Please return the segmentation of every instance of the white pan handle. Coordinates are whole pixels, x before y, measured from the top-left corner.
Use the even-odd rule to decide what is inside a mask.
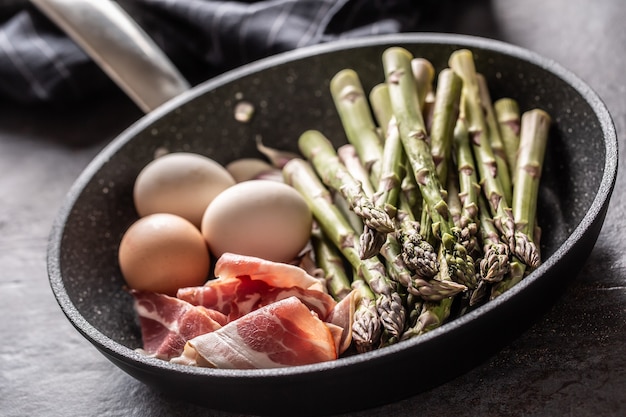
[[[164,53],[124,10],[116,2],[109,0],[30,0],[77,43],[142,110],[147,113],[190,88],[188,83]]]

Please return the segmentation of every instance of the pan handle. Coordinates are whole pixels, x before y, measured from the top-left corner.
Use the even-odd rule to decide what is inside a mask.
[[[165,54],[139,26],[116,2],[109,0],[30,0],[36,6],[73,39],[144,112],[149,112],[174,97],[188,90],[190,86]]]

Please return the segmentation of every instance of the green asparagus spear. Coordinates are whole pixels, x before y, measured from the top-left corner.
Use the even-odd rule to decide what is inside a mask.
[[[488,299],[490,294],[491,288],[491,284],[481,279],[478,283],[477,287],[471,294],[469,298],[468,305],[471,308],[483,303]]]
[[[451,69],[445,69],[439,73],[431,117],[431,125],[429,130],[430,136],[430,152],[432,156],[438,178],[442,185],[448,182],[448,168],[451,162],[452,139],[454,126],[458,115],[462,84],[461,80]],[[432,220],[428,213],[429,209],[427,204],[423,204],[422,209],[423,210],[421,218],[423,222],[423,228],[428,229]],[[451,211],[452,222],[454,225],[454,213]]]
[[[516,229],[512,212],[506,198],[506,193],[500,180],[499,172],[496,161],[489,143],[486,139],[486,126],[483,115],[483,108],[480,104],[480,99],[478,95],[478,86],[472,51],[461,49],[452,53],[449,60],[450,67],[460,75],[464,83],[463,87],[462,108],[463,117],[467,120],[475,157],[477,162],[480,179],[491,210],[494,221],[508,245],[512,253],[529,266],[533,266],[538,256],[537,251],[528,235]]]
[[[353,145],[362,164],[368,173],[372,185],[377,186],[381,175],[381,161],[383,153],[383,146],[379,136],[378,129],[372,117],[369,104],[358,75],[354,70],[345,69],[340,71],[331,79],[330,90],[349,143]],[[384,241],[385,232],[366,224],[361,235],[361,257],[366,258],[376,255]],[[393,207],[388,205],[387,209]]]
[[[481,279],[486,282],[492,283],[501,281],[508,272],[510,265],[510,253],[508,245],[501,241],[499,232],[494,225],[493,220],[489,213],[489,209],[483,195],[479,197],[479,208],[480,228],[483,245],[483,258],[480,260],[479,267]]]
[[[481,104],[484,110],[484,117],[488,133],[488,141],[490,142],[496,163],[501,184],[506,193],[507,202],[512,203],[512,172],[507,160],[506,153],[498,122],[496,117],[487,82],[482,74],[478,73],[476,75],[478,84],[479,96]]]
[[[473,144],[476,155],[481,181],[485,182],[490,190],[497,189],[499,193],[498,198],[503,199],[510,206],[511,197],[510,182],[504,176],[508,177],[508,170],[501,172],[498,165],[498,160],[494,154],[489,138],[489,132],[484,113],[484,108],[481,101],[478,77],[475,66],[473,53],[467,49],[458,49],[451,54],[449,60],[449,66],[463,79],[461,116],[467,123],[471,141]]]
[[[343,126],[348,142],[354,146],[363,164],[369,173],[373,184],[377,183],[381,170],[381,165],[382,146],[367,98],[358,75],[354,70],[346,69],[339,71],[330,81],[330,91]]]
[[[430,131],[434,109],[435,95],[433,83],[434,83],[436,72],[432,63],[428,60],[422,57],[416,57],[411,60],[411,68],[418,94],[419,107],[421,111],[428,131]]]
[[[477,237],[479,226],[478,212],[479,212],[478,200],[480,193],[480,188],[476,172],[474,159],[466,123],[463,119],[458,119],[454,131],[454,147],[455,151],[459,185],[459,196],[462,205],[458,227],[461,229],[462,242],[470,254],[475,253],[478,249]]]
[[[397,218],[398,229],[396,232],[396,236],[400,244],[402,258],[405,265],[415,274],[422,278],[428,279],[435,276],[439,269],[437,254],[432,244],[431,244],[423,238],[420,232],[421,227],[419,223],[409,218],[402,218],[406,213],[402,211],[397,214]]]
[[[333,204],[328,190],[321,181],[310,164],[302,159],[297,158],[290,161],[284,166],[283,171],[285,182],[299,191],[311,209],[314,217],[324,233],[339,250],[356,271],[356,275],[364,279],[376,297],[376,306],[385,331],[392,337],[399,337],[403,330],[406,316],[406,312],[395,286],[386,274],[385,267],[377,257],[366,259],[361,259],[359,253],[359,245],[357,235],[345,218]]]
[[[355,147],[351,144],[347,144],[339,147],[337,151],[337,155],[348,171],[356,180],[360,181],[364,193],[368,197],[373,199],[375,192],[372,186],[369,178],[369,174],[366,170],[356,152]],[[363,224],[362,220],[352,211],[348,213],[344,213],[356,230],[363,230],[360,238],[361,258],[368,258],[374,256],[379,252],[382,245],[384,244],[387,233],[381,233]],[[358,223],[354,217],[359,218]],[[376,200],[372,201],[376,204]],[[382,206],[381,209],[386,209]]]
[[[301,134],[298,143],[301,152],[312,164],[325,185],[341,193],[348,202],[355,213],[361,217],[367,226],[381,233],[388,233],[394,231],[394,224],[386,212],[377,208],[371,200],[363,193],[361,183],[355,180],[339,159],[335,149],[332,144],[321,132],[314,130],[308,130]]]
[[[406,268],[399,243],[394,236],[389,235],[387,240],[381,249],[381,253],[386,261],[387,268],[390,278],[407,288],[407,292],[428,301],[438,301],[447,297],[452,297],[457,294],[467,290],[466,286],[450,280],[442,281],[434,279],[424,278],[418,274],[412,275],[410,271]]]
[[[459,195],[458,177],[453,171],[447,176],[447,181],[446,192],[447,202],[452,220],[455,226],[460,229],[462,206],[461,199]]]
[[[433,116],[432,125],[430,131],[430,146],[431,152],[439,179],[443,184],[446,180],[451,156],[453,132],[458,115],[462,86],[462,81],[460,77],[450,69],[444,69],[439,73],[433,111]]]
[[[425,301],[417,318],[415,325],[405,330],[402,336],[402,340],[406,340],[423,334],[440,326],[447,320],[451,313],[451,309],[454,297],[447,297],[437,301]],[[445,256],[443,254],[444,249],[440,246],[440,254],[441,262],[438,280],[443,281],[449,280],[450,273],[447,271],[448,267]]]
[[[516,167],[513,195],[513,213],[516,220],[516,227],[532,238],[535,229],[537,198],[551,121],[549,114],[540,109],[534,109],[522,113],[521,123],[520,142]],[[522,280],[526,273],[527,267],[533,268],[540,264],[539,252],[533,240],[528,243],[535,248],[537,256],[532,262],[516,263],[512,262],[509,274],[501,281],[493,285],[491,293],[492,299],[503,293]]]
[[[378,122],[383,125],[386,138],[384,142],[381,168],[382,172],[374,200],[377,206],[387,211],[390,216],[396,218],[399,238],[403,241],[403,247],[407,248],[405,252],[410,250],[411,256],[407,258],[406,253],[402,254],[411,266],[411,270],[407,269],[407,265],[403,259],[392,254],[390,248],[395,248],[398,243],[395,237],[388,235],[386,244],[381,248],[381,252],[388,260],[387,265],[391,278],[405,286],[410,286],[413,272],[417,272],[423,277],[431,277],[437,272],[436,265],[436,259],[433,248],[421,239],[417,225],[410,217],[410,207],[405,199],[401,198],[399,212],[396,207],[401,186],[400,179],[406,177],[403,167],[404,151],[400,142],[397,127],[391,111],[386,84],[379,84],[373,88],[370,94],[373,109]],[[365,229],[360,239],[365,241],[362,246],[378,246],[379,242],[371,243],[367,240],[377,240],[381,235]]]
[[[435,68],[431,62],[425,58],[421,57],[416,57],[411,60],[411,70],[415,83],[417,89],[419,108],[423,109],[428,94],[432,92],[434,79],[436,74]]]
[[[526,270],[526,265],[518,260],[514,257],[510,263],[509,271],[502,280],[491,285],[490,296],[489,300],[493,300],[507,291],[518,283],[524,278]]]
[[[370,351],[379,346],[382,332],[382,326],[376,305],[376,297],[367,284],[357,273],[354,273],[354,279],[352,282],[352,287],[356,292],[356,304],[353,321],[352,332],[353,339],[357,352],[361,353]]]
[[[353,290],[356,290],[355,309],[352,326],[353,338],[357,352],[365,352],[376,348],[380,343],[380,339],[382,326],[376,308],[375,296],[365,282],[355,272],[353,281],[347,274],[343,259],[337,248],[317,226],[312,234],[312,241],[316,257],[317,265],[325,272],[326,285],[331,295],[337,300],[341,300]]]
[[[393,112],[389,102],[389,98],[388,87],[386,83],[379,83],[372,88],[369,95],[369,100],[376,122],[381,129],[384,138],[388,133],[388,125],[393,116]]]
[[[343,260],[338,250],[328,239],[321,230],[317,227],[312,234],[312,240],[315,256],[316,263],[324,272],[326,284],[330,294],[335,300],[339,301],[349,294],[352,290],[350,277],[347,275]]]
[[[390,101],[388,88],[387,84],[378,84],[369,95],[378,123],[385,126],[386,139],[383,149],[383,170],[390,177],[402,177],[403,179],[399,185],[395,181],[393,185],[399,188],[400,194],[396,196],[396,192],[387,194],[386,200],[378,200],[379,204],[385,204],[389,213],[395,212],[397,238],[401,243],[402,254],[405,266],[423,278],[429,278],[435,275],[437,271],[436,253],[431,244],[421,237],[419,224],[414,220],[412,204],[417,204],[418,197],[421,202],[421,196],[416,195],[415,191],[419,193],[410,169],[402,169],[405,165],[409,168],[401,141],[397,124]],[[379,187],[381,197],[386,195],[382,192],[391,183],[383,181],[386,175],[382,175]],[[392,204],[397,201],[397,209]]]
[[[422,115],[420,111],[416,88],[411,72],[410,63],[412,56],[406,49],[399,47],[392,47],[385,50],[383,54],[383,64],[389,89],[390,101],[393,111],[398,123],[401,141],[415,175],[416,179],[425,202],[429,207],[433,220],[439,223],[442,233],[450,233],[451,222],[447,205],[442,195],[443,189],[439,180],[427,140],[427,134]]]
[[[534,233],[538,193],[551,121],[549,114],[539,109],[533,109],[522,114],[520,140],[515,175],[515,184],[513,199],[513,215],[515,219],[517,228],[521,230],[532,238]]]
[[[430,279],[428,280],[417,277],[411,281],[411,287],[407,288],[411,294],[418,295],[425,301],[440,301],[446,298],[452,298],[456,295],[464,292],[468,290],[467,286],[455,282],[451,280],[446,280]]]
[[[411,286],[412,277],[412,273],[406,266],[402,257],[400,245],[394,234],[389,234],[385,242],[381,248],[380,253],[386,261],[385,264],[387,268],[388,276],[394,281],[406,288],[407,287]]]
[[[405,302],[407,313],[407,319],[406,323],[405,332],[416,325],[424,303],[424,300],[419,296],[407,293],[405,297]],[[403,335],[404,338],[404,332]]]
[[[467,217],[464,214],[458,183],[458,177],[453,171],[449,174],[447,190],[447,201],[455,225],[455,229],[459,231],[458,236],[458,243],[464,247],[466,251],[473,260],[479,256],[480,250],[477,237],[478,223],[474,222],[470,223],[466,222]]]
[[[360,181],[363,192],[370,198],[372,198],[375,192],[374,188],[369,177],[369,174],[359,158],[354,145],[350,144],[345,144],[337,148],[337,154],[339,158],[353,178]]]
[[[527,239],[515,239],[515,248],[511,248],[512,252],[530,269],[536,268],[541,262],[539,250],[533,238],[535,230],[535,222],[538,193],[543,163],[551,120],[550,116],[545,111],[537,109],[525,112],[522,116],[519,148],[514,179],[516,183],[513,192],[513,201],[512,216],[515,222],[516,236],[521,235]]]
[[[437,175],[435,166],[427,140],[427,136],[422,115],[419,110],[415,84],[411,72],[410,63],[412,56],[410,52],[400,47],[392,47],[385,50],[383,54],[383,66],[385,70],[386,81],[389,87],[390,100],[394,115],[397,119],[403,147],[410,163],[424,201],[428,205],[430,217],[433,221],[433,228],[437,231],[436,235],[442,242],[446,242],[445,248],[449,269],[455,278],[461,278],[461,283],[473,280],[474,271],[472,258],[467,255],[466,250],[458,242],[458,230],[454,227],[444,195],[443,187]]]
[[[520,112],[518,104],[513,98],[502,98],[495,101],[494,105],[494,109],[500,130],[504,147],[506,157],[510,171],[512,181],[514,184],[514,173],[516,169],[517,150],[519,146],[520,122]]]
[[[401,152],[402,156],[401,160],[403,165],[397,169],[405,174],[401,179],[399,201],[398,200],[399,209],[404,211],[408,214],[413,214],[416,207],[421,204],[421,197],[405,154],[399,139],[399,133],[397,125],[390,102],[388,87],[386,83],[377,84],[370,92],[370,102],[377,122],[381,128],[385,137],[390,136],[392,139],[390,144],[385,143],[383,147],[383,153],[385,147],[393,146],[394,152]],[[400,150],[394,148],[399,145]],[[432,75],[429,81],[432,82]]]
[[[379,195],[386,196],[385,207],[390,216],[395,214],[396,224],[396,235],[401,244],[402,257],[407,268],[424,278],[429,278],[435,275],[437,271],[436,253],[432,245],[422,238],[419,223],[414,220],[406,195],[396,196],[400,189],[399,181],[392,183],[396,188],[394,193],[386,194],[382,193],[385,187],[384,176],[381,178]],[[399,136],[399,131],[395,122],[395,116],[389,122],[387,143],[385,141],[385,150],[392,146],[398,154],[404,156],[404,151]],[[390,170],[389,176],[393,175],[397,176],[402,174],[406,178],[399,161],[384,156],[383,173],[386,168]],[[400,208],[398,210],[393,204],[398,200]]]
[[[373,200],[377,207],[384,209],[392,219],[396,216],[401,183],[405,176],[404,167],[404,153],[397,128],[386,129],[387,133],[385,139],[381,163],[381,173]]]
[[[363,230],[365,227],[362,218],[360,217],[352,210],[350,205],[341,193],[333,190],[329,190],[334,204],[338,207],[340,211],[346,218],[355,230]]]

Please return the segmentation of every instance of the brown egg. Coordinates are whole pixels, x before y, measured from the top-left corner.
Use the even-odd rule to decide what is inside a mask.
[[[131,225],[124,235],[121,241],[118,254],[119,263],[122,274],[129,287],[133,289],[150,291],[172,295],[176,294],[177,289],[184,287],[203,285],[208,278],[210,263],[210,255],[205,241],[199,230],[189,221],[179,216],[166,213],[156,213],[141,218]]]
[[[186,218],[199,228],[204,211],[213,198],[225,189],[235,184],[235,180],[225,168],[214,160],[199,154],[180,152],[175,152],[157,158],[144,167],[135,181],[133,193],[135,206],[140,216],[157,213],[171,213]]]
[[[283,183],[271,180],[249,180],[237,184],[220,193],[207,208],[203,218],[201,230],[213,254],[218,257],[227,252],[253,256],[277,262],[288,262],[293,260],[304,247],[310,238],[312,223],[312,214],[305,200],[295,189]]]

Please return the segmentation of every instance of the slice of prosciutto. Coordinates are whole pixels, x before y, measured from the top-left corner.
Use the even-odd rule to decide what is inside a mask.
[[[172,362],[201,366],[232,369],[274,368],[310,364],[337,359],[337,351],[332,333],[328,326],[314,314],[296,297],[289,297],[258,309],[234,321],[215,331],[194,338],[188,341],[181,356],[172,360]]]
[[[297,266],[289,264],[269,261],[260,258],[229,253],[225,253],[217,261],[215,267],[215,276],[225,278],[246,275],[271,283],[275,286],[280,287],[288,287],[295,286],[306,289],[313,289],[325,292],[324,286],[320,280],[310,275],[303,269]]]
[[[200,306],[195,306],[185,301],[167,295],[144,291],[131,290],[134,300],[134,308],[139,317],[143,343],[143,351],[147,354],[161,359],[168,360],[181,354],[187,341],[197,336],[217,330],[227,323],[227,318],[223,313]]]
[[[317,278],[313,277],[297,266],[269,261],[254,257],[226,253],[220,257],[216,264],[215,271],[216,279],[208,281],[204,286],[183,288],[177,292],[177,297],[190,303],[219,311],[228,316],[229,320],[235,320],[259,308],[289,297],[294,296],[298,298],[319,316],[323,320],[327,318],[337,303],[329,294],[322,290],[321,283]]]
[[[335,336],[335,344],[337,348],[337,355],[341,354],[347,350],[352,342],[352,325],[354,318],[354,314],[356,307],[356,294],[354,290],[352,291],[339,302],[338,302],[333,310],[326,320],[327,323],[336,327]]]
[[[143,350],[146,354],[177,363],[224,368],[261,368],[300,365],[336,359],[350,346],[352,339],[352,324],[355,300],[352,293],[338,303],[320,287],[320,281],[297,266],[269,261],[241,255],[225,254],[218,260],[215,270],[218,277],[203,286],[179,289],[176,297],[148,292],[130,291],[135,299],[135,309],[140,321],[143,341]]]

